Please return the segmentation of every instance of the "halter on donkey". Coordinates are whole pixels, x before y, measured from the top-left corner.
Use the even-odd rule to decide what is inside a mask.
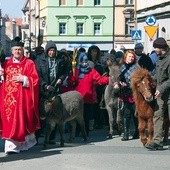
[[[109,60],[108,59],[107,64],[109,68],[109,83],[106,87],[104,94],[104,97],[105,103],[109,118],[109,135],[108,133],[109,138],[112,138],[113,132],[113,125],[116,121],[116,127],[119,135],[121,135],[122,131],[122,112],[124,105],[124,103],[122,99],[123,97],[124,92],[121,84],[119,81],[120,69],[118,63],[114,62],[112,62]]]

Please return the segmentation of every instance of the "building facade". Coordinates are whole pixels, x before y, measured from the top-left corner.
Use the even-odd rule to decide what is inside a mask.
[[[113,1],[111,0],[106,1],[88,0],[84,0],[79,1],[75,0],[67,0],[49,1],[41,0],[40,3],[40,23],[41,33],[43,33],[43,43],[49,40],[55,41],[58,49],[65,48],[69,50],[73,50],[75,48],[82,47],[87,48],[93,44],[98,45],[100,49],[104,50],[111,49],[113,45]]]
[[[167,0],[150,0],[143,3],[143,0],[26,0],[22,10],[23,12],[22,37],[25,43],[25,47],[32,50],[37,46],[43,44],[45,45],[47,41],[52,40],[56,42],[58,49],[65,48],[72,51],[75,48],[83,47],[87,49],[90,46],[94,44],[98,46],[102,50],[108,51],[113,48],[117,50],[123,45],[127,49],[133,49],[136,42],[142,42],[145,48],[145,52],[148,53],[153,50],[152,45],[154,39],[158,37],[164,37],[169,43],[170,39],[170,29],[169,31],[170,23],[170,2]],[[14,36],[14,34],[20,35],[13,29],[15,24],[11,20],[10,22],[5,20],[5,24],[1,18],[0,34],[1,40],[1,44],[5,46],[8,40],[10,41]],[[148,26],[145,19],[149,16],[153,16],[157,19],[153,26],[157,28],[151,39],[145,29]],[[132,30],[136,30],[134,29],[141,30],[141,40],[136,41],[132,40]],[[13,31],[10,36],[11,29]]]
[[[3,46],[4,46],[5,42],[5,39],[4,34],[5,36],[4,32],[5,33],[4,27],[5,29],[4,25],[5,26],[4,20],[2,16],[2,11],[0,8],[0,51]]]
[[[114,34],[115,49],[120,49],[118,48],[122,45],[127,49],[133,49],[134,47],[134,41],[132,41],[131,34],[131,32],[134,28],[134,19],[132,15],[134,14],[134,0],[115,0],[114,18],[113,22],[114,26],[113,34]]]
[[[26,0],[29,7],[27,10],[29,20],[29,26],[30,32],[36,40],[36,44],[45,44],[48,40],[52,40],[56,42],[58,49],[65,48],[69,50],[73,50],[75,48],[82,47],[87,48],[93,44],[97,45],[102,50],[110,51],[113,48],[117,50],[122,45],[127,49],[133,49],[136,42],[142,42],[145,48],[145,52],[148,53],[153,50],[152,45],[154,39],[158,37],[164,37],[168,42],[170,38],[170,32],[168,28],[170,27],[170,2],[167,0],[153,0],[147,1],[143,4],[143,0],[73,0]],[[156,22],[150,27],[157,27],[157,30],[153,33],[149,27],[149,31],[152,35],[152,38],[149,37],[147,31],[144,29],[149,26],[146,22],[146,18],[149,16],[153,16],[156,18]],[[132,39],[132,30],[141,30],[141,39],[136,41]]]
[[[98,46],[102,50],[110,51],[113,48],[119,48],[119,46],[123,44],[127,48],[132,48],[134,43],[131,39],[131,34],[130,30],[134,27],[128,27],[128,21],[130,18],[130,13],[133,8],[133,0],[73,0],[26,0],[23,10],[29,19],[29,23],[30,31],[36,38],[36,45],[41,44],[45,44],[48,40],[52,40],[56,42],[58,49],[65,48],[69,50],[73,50],[74,48],[83,47],[87,49],[90,46],[94,44]],[[34,32],[33,30],[32,26],[35,26]],[[32,20],[36,20],[33,22]]]
[[[0,50],[2,47],[6,55],[10,55],[11,53],[11,40],[13,39],[17,36],[21,37],[21,32],[22,18],[15,18],[11,19],[7,16],[9,15],[4,15],[6,16],[1,16],[0,23]]]
[[[145,1],[145,3],[143,3],[143,0],[137,0],[137,29],[141,30],[142,32],[142,39],[139,41],[142,42],[144,45],[144,49],[145,53],[150,53],[153,49],[152,44],[153,46],[153,42],[156,38],[161,37],[165,38],[168,42],[169,44],[170,40],[170,1],[168,0],[153,0]],[[148,17],[149,19],[151,15],[156,19],[152,20],[152,16],[149,24],[148,26]],[[150,30],[147,31],[151,31],[148,33],[152,35],[150,38],[148,35],[146,28]]]
[[[25,44],[24,43],[25,49],[27,49],[29,51],[35,48],[36,46],[36,27],[37,29],[36,22],[36,4],[37,0],[26,0],[24,6],[22,10],[24,15],[23,16],[22,33],[22,40],[24,40]]]

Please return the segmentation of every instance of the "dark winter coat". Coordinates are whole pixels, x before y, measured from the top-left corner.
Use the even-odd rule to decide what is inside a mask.
[[[146,69],[151,72],[154,70],[154,66],[150,57],[149,58],[146,54],[142,53],[141,56],[137,56],[140,57],[138,61],[138,63],[141,67]]]
[[[35,62],[39,76],[40,80],[40,93],[41,97],[43,95],[45,91],[45,87],[46,85],[50,85],[55,86],[57,80],[60,79],[63,81],[66,77],[67,73],[67,67],[65,62],[63,58],[55,57],[55,59],[56,67],[55,65],[56,74],[53,81],[51,82],[50,83],[49,67],[48,56],[47,54],[49,49],[51,48],[55,48],[57,54],[57,51],[55,43],[54,43],[50,41],[50,42],[47,43],[46,47],[45,52],[40,55],[36,57]]]
[[[159,56],[159,58],[156,64],[156,73],[154,77],[154,78],[156,81],[157,86],[157,90],[161,93],[161,98],[164,100],[170,99],[170,51],[168,51],[168,52],[161,56]]]
[[[139,68],[138,64],[132,63],[133,64],[129,64],[123,63],[125,64],[122,64],[120,68],[120,73],[121,71],[120,77],[119,77],[121,82],[124,82],[128,85],[123,88],[122,89],[122,95],[121,93],[122,97],[123,95],[122,100],[127,101],[131,103],[133,103],[134,102],[132,92],[131,86],[130,88],[131,74],[138,68]]]

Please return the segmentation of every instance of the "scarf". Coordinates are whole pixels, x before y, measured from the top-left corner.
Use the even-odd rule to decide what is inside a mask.
[[[48,57],[49,67],[50,83],[53,82],[56,77],[56,65],[57,67],[55,59],[56,58],[52,58]]]
[[[127,84],[130,84],[130,77],[133,71],[137,69],[138,66],[134,63],[130,63],[132,64],[123,64],[120,69],[122,76],[124,77]]]
[[[89,65],[83,66],[80,64],[79,67],[79,73],[78,77],[80,78],[84,78],[84,74],[85,74],[89,73],[91,69]]]

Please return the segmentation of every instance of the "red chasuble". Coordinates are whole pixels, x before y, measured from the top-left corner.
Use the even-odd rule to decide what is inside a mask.
[[[39,97],[39,78],[33,61],[24,57],[21,59],[20,63],[13,63],[13,57],[12,57],[7,61],[5,61],[3,65],[4,71],[4,75],[5,79],[0,86],[0,132],[2,136],[3,139],[12,139],[15,141],[20,142],[24,142],[27,135],[33,133],[38,129],[40,128],[39,113],[38,107]],[[21,74],[27,76],[29,81],[29,87],[23,87],[22,82],[17,83],[13,81],[12,82],[12,77],[19,74]]]

